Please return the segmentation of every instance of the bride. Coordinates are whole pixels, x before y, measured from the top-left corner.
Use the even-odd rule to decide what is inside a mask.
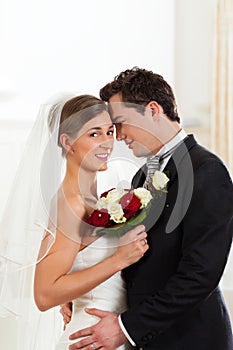
[[[49,123],[50,131],[54,132],[55,125],[58,125],[57,142],[66,161],[65,176],[57,191],[51,199],[49,209],[49,223],[42,241],[37,264],[35,269],[34,288],[34,296],[36,304],[39,310],[43,311],[73,300],[73,314],[72,319],[61,336],[56,346],[55,350],[67,350],[70,344],[69,335],[73,332],[95,323],[96,319],[84,311],[84,307],[95,307],[113,312],[120,313],[126,309],[126,299],[124,283],[121,277],[121,270],[139,260],[148,248],[145,242],[146,233],[143,226],[139,226],[119,239],[114,236],[104,235],[98,238],[92,235],[93,227],[87,224],[87,220],[92,211],[97,200],[96,172],[107,170],[107,162],[112,150],[114,129],[105,104],[101,100],[89,95],[81,95],[68,100],[58,112],[59,108],[53,107],[49,114]],[[53,175],[47,173],[47,166],[52,160],[47,159],[42,167],[42,196],[48,186],[43,186],[43,179]],[[90,349],[98,349],[98,343],[90,344]],[[126,349],[126,345],[117,349]]]

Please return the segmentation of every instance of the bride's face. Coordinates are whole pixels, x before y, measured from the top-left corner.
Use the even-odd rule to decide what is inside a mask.
[[[105,111],[103,112],[87,122],[80,130],[77,135],[77,137],[72,144],[72,148],[74,152],[73,157],[76,163],[84,169],[91,171],[102,171],[107,169],[107,162],[111,153],[113,148],[114,136],[114,127],[108,113]]]

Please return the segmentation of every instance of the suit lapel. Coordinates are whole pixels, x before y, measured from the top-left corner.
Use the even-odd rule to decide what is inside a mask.
[[[175,151],[169,160],[166,166],[163,171],[164,172],[166,173],[169,178],[168,189],[170,187],[177,175],[177,169],[179,169],[179,165],[190,150],[193,147],[197,144],[196,140],[195,140],[193,135],[189,135],[184,141]]]

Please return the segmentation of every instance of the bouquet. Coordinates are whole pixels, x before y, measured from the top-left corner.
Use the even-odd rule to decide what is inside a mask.
[[[139,224],[143,223],[147,216],[153,201],[163,192],[166,192],[166,187],[169,180],[165,173],[158,171],[156,171],[152,179],[154,190],[151,192],[142,187],[134,189],[113,188],[103,193],[100,197],[95,206],[95,209],[88,219],[88,223],[96,227],[92,235],[99,235],[106,233],[116,234],[120,236]]]

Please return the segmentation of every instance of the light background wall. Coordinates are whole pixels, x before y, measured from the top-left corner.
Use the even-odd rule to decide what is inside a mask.
[[[98,95],[99,88],[112,79],[119,72],[135,65],[149,69],[162,74],[174,88],[183,124],[187,131],[194,131],[199,141],[206,146],[210,147],[210,118],[213,32],[214,28],[214,11],[216,0],[129,0],[100,0],[96,1],[66,0],[20,0],[0,0],[0,38],[1,44],[0,67],[0,157],[1,161],[0,184],[1,195],[0,202],[0,217],[28,134],[40,105],[49,97],[59,92],[89,93]],[[14,339],[11,335],[12,329],[17,330],[17,324],[12,320],[0,321],[0,341],[5,350],[14,349]],[[226,289],[227,304],[233,308],[231,292]],[[10,337],[12,342],[9,348],[4,347],[4,341]]]
[[[210,146],[210,137],[209,133],[210,119],[210,112],[212,88],[212,82],[214,30],[214,23],[216,0],[197,1],[189,0],[177,0],[175,8],[175,48],[174,53],[175,57],[174,72],[174,86],[180,113],[183,120],[184,126],[188,127],[191,131],[196,131],[199,138],[206,146]]]
[[[40,105],[53,95],[63,92],[90,93],[98,96],[99,88],[109,81],[122,70],[138,65],[156,71],[165,76],[170,83],[174,83],[174,1],[146,0],[144,4],[139,0],[115,1],[101,0],[97,1],[65,0],[23,0],[19,2],[12,0],[1,0],[0,11],[0,39],[2,43],[2,51],[0,57],[0,137],[0,158],[4,165],[0,174],[1,191],[0,214],[3,208],[18,159],[24,145],[24,140],[35,118]]]

